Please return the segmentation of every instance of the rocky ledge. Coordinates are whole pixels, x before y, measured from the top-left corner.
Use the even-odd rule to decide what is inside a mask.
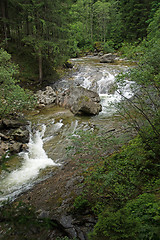
[[[70,87],[69,89],[65,90],[60,90],[56,92],[49,86],[48,85],[44,91],[38,91],[36,95],[38,99],[38,103],[40,107],[50,104],[53,104],[61,106],[67,108],[69,108],[73,114],[78,115],[95,115],[99,114],[100,111],[102,111],[102,107],[100,103],[100,98],[98,94],[97,93],[79,86]]]
[[[0,159],[1,159],[3,155],[7,152],[11,154],[15,154],[20,152],[21,151],[26,149],[27,148],[26,143],[30,142],[29,141],[29,135],[28,124],[29,124],[26,120],[22,119],[4,119],[0,120]]]
[[[66,91],[62,93],[57,96],[57,104],[64,107],[69,108],[73,114],[78,115],[97,115],[102,109],[102,107],[100,103],[100,98],[98,94],[97,93],[90,90],[88,90],[80,86],[76,87],[72,87]]]
[[[34,208],[36,212],[39,219],[47,219],[54,224],[57,224],[51,230],[47,232],[43,239],[55,240],[56,239],[63,234],[63,236],[67,236],[71,239],[88,240],[87,235],[93,228],[96,222],[94,215],[88,210],[83,210],[78,213],[74,211],[74,199],[81,194],[83,188],[81,184],[84,180],[82,174],[82,170],[80,165],[72,159],[66,159],[66,163],[62,167],[55,169],[54,173],[51,177],[44,181],[36,185],[31,189],[27,192],[23,193],[23,195],[18,198],[17,201],[23,202],[29,205],[31,204]]]

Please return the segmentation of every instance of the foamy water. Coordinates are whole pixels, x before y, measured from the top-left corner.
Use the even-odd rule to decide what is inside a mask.
[[[59,166],[60,164],[55,163],[52,159],[48,157],[43,147],[43,139],[46,128],[46,125],[43,124],[41,127],[41,131],[39,130],[36,131],[35,134],[30,133],[30,140],[28,144],[28,152],[22,152],[20,155],[23,160],[22,165],[19,169],[15,170],[8,174],[8,176],[1,181],[0,185],[0,189],[2,193],[0,200],[4,200],[6,195],[10,193],[12,195],[16,194],[18,190],[19,189],[20,189],[32,180],[36,179],[39,174],[40,171],[48,166]],[[57,123],[56,127],[55,125],[56,130],[58,124],[58,129],[59,128],[64,124],[60,123]]]
[[[118,103],[125,98],[130,98],[134,95],[131,89],[131,85],[134,83],[127,80],[126,80],[123,86],[120,86],[120,84],[115,85],[114,87],[116,75],[119,73],[117,72],[109,71],[108,69],[104,69],[98,68],[97,72],[96,72],[98,77],[95,76],[94,78],[88,75],[91,71],[91,68],[89,72],[88,68],[82,79],[82,72],[78,73],[76,77],[76,79],[77,83],[79,78],[80,80],[80,85],[85,88],[90,90],[95,91],[99,94],[100,98],[101,98],[102,112],[101,114],[105,114],[109,115],[113,114],[116,110],[116,108],[113,104]],[[115,88],[116,89],[112,91],[112,87],[113,89]],[[111,94],[110,91],[110,89],[111,90]]]

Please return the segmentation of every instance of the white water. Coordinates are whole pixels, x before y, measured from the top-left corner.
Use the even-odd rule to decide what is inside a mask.
[[[6,195],[10,197],[11,197],[21,192],[21,189],[26,188],[26,184],[27,184],[32,180],[36,179],[39,174],[40,171],[48,166],[59,166],[60,164],[55,163],[52,159],[48,157],[43,147],[43,139],[46,128],[46,125],[43,124],[41,127],[41,130],[37,130],[34,134],[30,133],[30,140],[28,144],[28,152],[22,152],[20,155],[23,160],[22,165],[20,168],[15,170],[8,174],[8,176],[1,181],[0,185],[0,189],[2,193],[2,197],[1,195],[0,200],[1,201],[6,199]],[[63,124],[61,123],[57,123],[53,126],[56,130],[60,128]]]
[[[89,89],[98,93],[101,99],[102,109],[102,114],[112,115],[116,110],[115,106],[114,105],[115,103],[119,103],[124,97],[126,98],[130,98],[134,95],[131,89],[132,82],[126,80],[124,85],[122,86],[118,83],[117,86],[114,86],[115,82],[115,78],[116,76],[119,72],[124,70],[124,67],[122,67],[118,70],[109,68],[104,67],[104,65],[103,65],[96,67],[96,71],[94,67],[94,71],[93,69],[93,65],[89,66],[85,69],[85,73],[83,72],[79,72],[75,77],[74,81],[75,81],[84,88]],[[115,87],[115,91],[114,91],[110,93],[110,89],[114,88]]]

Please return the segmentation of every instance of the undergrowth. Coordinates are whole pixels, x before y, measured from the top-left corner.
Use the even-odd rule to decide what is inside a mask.
[[[121,147],[119,145],[115,146],[115,143],[119,141],[112,136],[102,135],[91,132],[82,132],[82,131],[76,134],[78,135],[73,137],[72,154],[74,151],[74,157],[82,167],[83,169],[84,180],[83,185],[84,190],[81,196],[77,197],[74,202],[74,210],[78,213],[83,212],[88,209],[93,212],[94,215],[98,217],[98,221],[94,228],[93,232],[89,234],[89,240],[108,239],[127,239],[131,240],[138,239],[146,239],[159,240],[160,226],[159,222],[160,218],[160,181],[159,160],[153,148],[149,148],[147,143],[139,134],[132,140]],[[148,136],[150,135],[154,136],[153,130],[148,128]],[[152,139],[152,146],[155,142],[156,147],[158,147],[156,137]]]

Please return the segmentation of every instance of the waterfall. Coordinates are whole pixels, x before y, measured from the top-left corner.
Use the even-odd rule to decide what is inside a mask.
[[[94,91],[96,91],[99,95],[101,99],[102,109],[102,114],[112,115],[116,110],[114,106],[114,104],[119,102],[123,99],[122,95],[127,98],[129,98],[133,96],[131,89],[130,85],[131,86],[132,82],[125,80],[126,84],[123,87],[118,84],[115,87],[115,78],[119,71],[114,71],[112,70],[114,69],[105,67],[102,65],[100,68],[99,66],[95,72],[95,70],[92,65],[90,68],[87,65],[87,69],[83,69],[86,71],[84,72],[80,72],[75,76],[75,80],[78,84],[87,89]],[[122,94],[121,96],[115,88],[120,89],[120,90]]]
[[[16,194],[20,193],[22,189],[26,187],[26,183],[27,184],[32,180],[36,179],[41,169],[43,169],[47,167],[48,166],[59,166],[59,164],[55,163],[52,159],[48,157],[43,147],[43,140],[44,134],[46,130],[46,125],[43,124],[41,127],[41,130],[37,130],[34,134],[30,132],[30,139],[28,145],[28,152],[24,152],[20,153],[20,157],[23,159],[22,166],[18,169],[15,170],[8,174],[8,176],[1,181],[0,185],[0,189],[2,193],[0,200],[4,200],[6,199],[6,195],[9,194],[7,197],[9,196],[13,196]],[[57,125],[55,128],[57,129]],[[56,124],[59,125],[60,123]],[[62,127],[62,122],[61,125]]]

